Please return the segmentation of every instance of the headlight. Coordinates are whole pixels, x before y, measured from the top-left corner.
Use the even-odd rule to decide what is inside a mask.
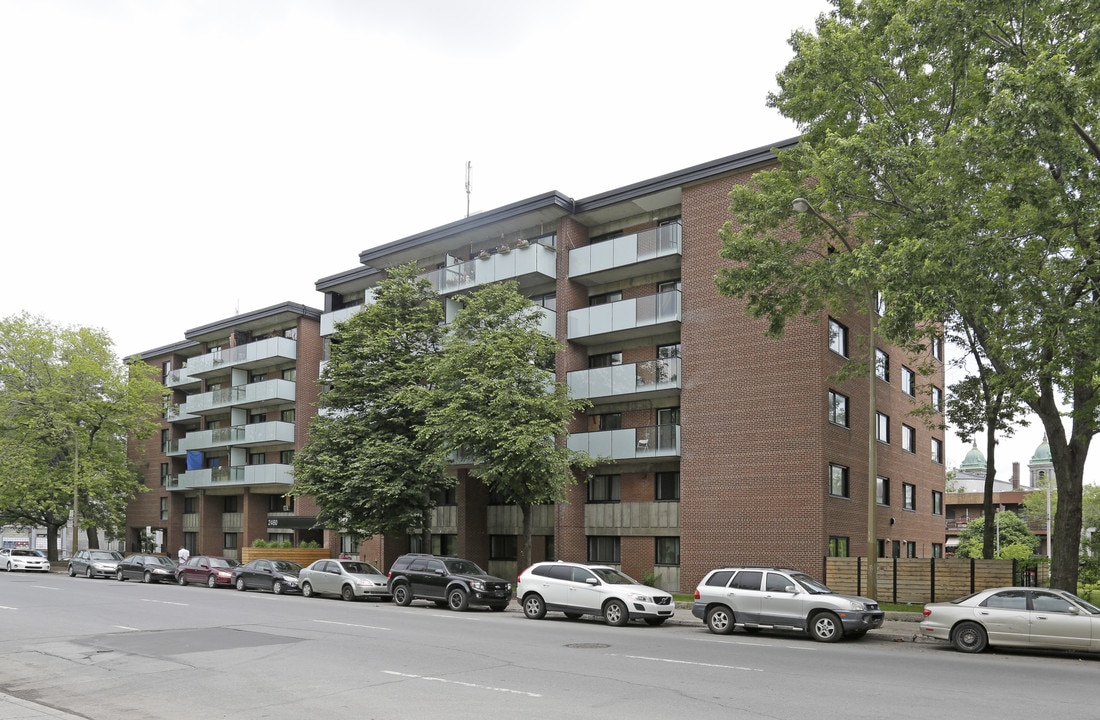
[[[861,602],[855,601],[854,600],[850,602],[849,609],[855,611],[862,611],[866,609],[865,604]]]
[[[283,582],[290,585],[297,585],[299,579],[292,577],[284,577],[282,581]]]
[[[470,584],[472,589],[479,591],[484,591],[485,587],[484,582],[478,581],[472,581]]]
[[[231,573],[227,571],[217,571],[216,574],[219,578],[227,578],[231,576]]]
[[[629,596],[634,600],[639,602],[652,603],[653,601],[652,596],[646,595],[639,593],[633,593]]]

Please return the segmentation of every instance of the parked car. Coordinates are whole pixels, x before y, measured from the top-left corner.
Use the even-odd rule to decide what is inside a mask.
[[[314,562],[299,573],[299,582],[304,597],[326,595],[338,596],[347,601],[351,601],[360,598],[375,598],[388,601],[391,597],[388,585],[388,578],[372,565],[363,561],[322,559]]]
[[[806,632],[815,640],[822,642],[835,642],[845,636],[858,638],[883,625],[884,613],[874,599],[837,594],[808,574],[789,569],[752,567],[728,567],[709,571],[695,590],[692,614],[704,621],[711,632],[724,635],[737,627],[753,632],[764,629]]]
[[[511,600],[511,582],[489,575],[474,562],[459,558],[411,553],[399,557],[392,566],[388,576],[388,587],[396,605],[407,606],[415,599],[429,600],[441,607],[447,607],[456,611],[466,611],[470,605],[487,606],[496,611],[504,611]]]
[[[1,548],[0,553],[0,567],[9,572],[16,571],[26,571],[49,572],[51,568],[49,561],[41,556],[37,551],[25,549]]]
[[[115,551],[92,549],[79,550],[68,562],[68,575],[72,577],[83,575],[89,578],[102,577],[110,578],[115,576],[118,564],[123,558],[122,554]]]
[[[162,555],[142,554],[136,554],[126,557],[118,563],[115,573],[116,580],[139,579],[146,583],[157,583],[163,581],[174,581],[175,575],[176,562],[170,558]]]
[[[221,586],[232,587],[232,570],[241,564],[236,560],[218,556],[196,555],[198,556],[190,556],[186,562],[176,567],[176,580],[179,585],[185,586],[191,583],[203,584],[210,588]]]
[[[1084,651],[1100,651],[1100,608],[1067,591],[1029,587],[1003,587],[987,589],[949,602],[925,604],[921,626],[922,635],[950,642],[959,652],[978,653],[991,646],[1058,649]]]
[[[252,589],[267,590],[276,594],[291,593],[299,593],[300,589],[298,577],[303,567],[296,563],[277,559],[256,559],[233,568],[231,580],[237,590],[242,591]]]
[[[537,563],[524,570],[517,579],[517,595],[525,616],[531,619],[542,619],[548,611],[563,612],[567,618],[577,619],[584,615],[602,616],[607,625],[624,626],[631,620],[641,620],[651,625],[660,625],[673,616],[675,609],[672,595],[662,590],[641,584],[629,576],[612,567],[559,561]]]

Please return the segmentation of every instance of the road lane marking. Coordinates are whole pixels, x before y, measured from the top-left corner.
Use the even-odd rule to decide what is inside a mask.
[[[620,655],[612,653],[611,655],[634,659],[665,663],[674,664],[723,669],[729,669],[754,672],[765,672],[760,668],[756,668],[740,666],[732,666],[720,664],[706,663],[650,657],[646,656]]]
[[[113,627],[125,630],[133,631],[137,631],[140,629],[136,628],[127,626],[115,625]]]
[[[322,620],[315,620],[312,622],[327,624],[331,624],[344,626],[388,631],[390,628],[342,622]]]
[[[60,590],[61,588],[54,586],[42,586],[34,585],[36,586],[31,586],[38,589]]]
[[[188,603],[180,603],[161,600],[141,599],[142,602],[146,602],[162,604],[166,604],[180,606],[188,606]]]
[[[0,609],[5,610],[16,610],[19,608],[14,607],[4,606],[0,606]]]
[[[477,684],[428,676],[423,676],[393,671],[382,671],[383,673],[400,677],[412,679],[417,679],[472,688],[504,693],[521,695],[536,698],[542,698],[541,694],[534,693],[510,689]]]

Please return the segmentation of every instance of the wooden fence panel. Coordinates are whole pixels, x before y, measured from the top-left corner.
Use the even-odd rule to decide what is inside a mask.
[[[933,559],[929,558],[878,558],[877,568],[878,601],[901,604],[921,604],[933,601],[951,600],[988,587],[1009,586],[1014,584],[1015,568],[1012,560],[984,560],[960,558]],[[847,557],[830,557],[825,559],[823,580],[834,591],[845,594],[864,595],[867,591],[867,558]]]

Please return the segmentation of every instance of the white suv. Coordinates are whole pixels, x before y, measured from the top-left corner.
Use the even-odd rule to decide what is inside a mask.
[[[640,619],[651,625],[660,625],[674,614],[675,608],[671,594],[655,588],[643,585],[612,567],[589,565],[559,561],[536,563],[523,571],[517,581],[517,597],[527,618],[542,619],[548,611],[560,611],[569,619],[577,619],[584,615],[602,616],[608,625],[622,626],[631,620]]]
[[[709,571],[695,590],[692,614],[706,623],[711,632],[721,634],[731,633],[736,625],[750,632],[765,629],[791,630],[809,633],[814,640],[825,642],[838,641],[842,636],[861,637],[869,630],[883,626],[884,614],[874,599],[837,594],[810,576],[794,570],[775,568],[747,567],[729,567]]]

